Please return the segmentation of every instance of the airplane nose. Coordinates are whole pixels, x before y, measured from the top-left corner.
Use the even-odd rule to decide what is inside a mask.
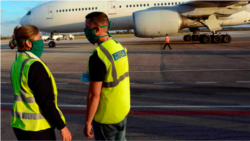
[[[26,25],[24,23],[24,20],[25,16],[23,16],[20,20],[20,24],[22,25]]]
[[[23,25],[27,25],[28,23],[28,17],[26,15],[24,16],[20,19],[20,24]]]

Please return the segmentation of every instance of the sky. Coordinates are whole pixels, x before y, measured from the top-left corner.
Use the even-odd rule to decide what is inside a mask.
[[[43,3],[48,2],[44,0],[42,1],[36,1],[32,0],[22,1],[3,1],[1,0],[1,36],[12,36],[14,28],[19,25],[20,26],[19,22],[21,18],[22,17],[31,9]]]

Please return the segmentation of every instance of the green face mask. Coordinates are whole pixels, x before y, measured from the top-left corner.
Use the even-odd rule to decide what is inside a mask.
[[[43,40],[42,39],[40,40],[33,41],[29,40],[32,44],[33,45],[30,51],[31,52],[37,56],[39,59],[41,57],[43,52],[44,46]],[[18,39],[21,41],[25,41],[28,39]]]
[[[96,30],[94,29],[85,28],[84,31],[85,35],[89,42],[93,44],[93,46],[96,42],[97,44],[97,42],[100,37],[104,37],[109,36],[111,37],[110,33],[107,31],[108,35],[102,36],[96,36],[94,31]],[[103,26],[98,26],[101,28],[108,27],[108,30],[110,30],[111,21],[110,20],[109,25]]]

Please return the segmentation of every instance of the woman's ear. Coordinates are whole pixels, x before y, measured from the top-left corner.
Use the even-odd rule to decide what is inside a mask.
[[[27,50],[31,50],[32,46],[32,43],[28,40],[25,41],[27,49]]]

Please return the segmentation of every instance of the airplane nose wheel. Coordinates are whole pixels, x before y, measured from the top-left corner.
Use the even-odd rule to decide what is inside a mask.
[[[56,47],[56,43],[54,41],[50,41],[48,44],[49,47]]]

